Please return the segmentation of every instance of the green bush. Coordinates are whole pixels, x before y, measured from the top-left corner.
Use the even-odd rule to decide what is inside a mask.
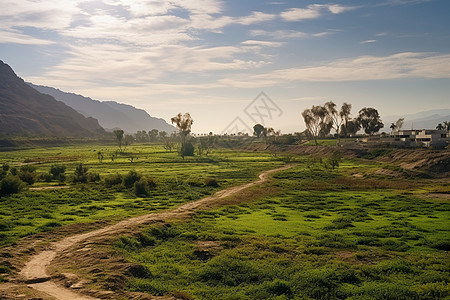
[[[78,164],[75,170],[72,181],[74,182],[72,183],[86,183],[87,181],[87,174],[88,168],[83,166],[83,164],[81,163],[79,164]]]
[[[219,185],[217,181],[215,180],[217,179],[211,178],[206,178],[205,181],[205,186],[212,187],[218,187]]]
[[[24,184],[20,179],[19,177],[10,175],[8,175],[0,181],[0,196],[9,195],[14,194],[19,192],[23,189],[24,185]]]
[[[147,177],[142,177],[140,180],[134,183],[134,190],[136,195],[139,196],[148,196],[150,192],[156,185],[156,184],[153,178]]]
[[[258,282],[265,276],[249,261],[223,256],[215,257],[206,263],[199,273],[200,280],[212,285],[220,284],[228,286],[239,286],[240,284],[247,283]]]
[[[87,175],[87,181],[90,182],[99,182],[100,180],[100,174],[95,172],[89,172]]]
[[[4,163],[2,166],[2,170],[6,172],[9,171],[10,167],[7,163]]]
[[[52,178],[53,180],[53,175],[50,173],[42,173],[41,175],[40,173],[39,180],[46,182],[51,182]]]
[[[126,187],[130,187],[132,186],[141,179],[142,176],[139,174],[134,170],[130,170],[123,178],[123,182],[125,186]]]
[[[50,174],[51,174],[53,179],[61,182],[65,181],[65,175],[66,167],[63,165],[52,165],[50,169]]]
[[[34,184],[36,180],[36,174],[33,172],[21,170],[18,173],[18,178],[19,176],[20,180],[30,185]]]
[[[112,174],[104,177],[104,181],[105,185],[109,186],[113,186],[122,184],[123,180],[123,176],[118,173],[114,174]]]
[[[190,142],[186,142],[181,148],[181,154],[183,157],[186,156],[194,156],[195,149],[194,145]]]

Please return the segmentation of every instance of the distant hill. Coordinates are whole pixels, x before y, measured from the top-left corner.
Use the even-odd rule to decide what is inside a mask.
[[[141,130],[148,131],[154,129],[170,133],[176,130],[173,126],[169,125],[165,120],[159,118],[151,117],[145,110],[139,109],[127,104],[122,104],[112,101],[100,101],[72,93],[68,93],[51,87],[41,86],[27,83],[32,87],[41,93],[51,95],[56,99],[63,102],[77,111],[87,117],[97,118],[101,126],[108,130],[119,128],[129,133],[134,133]]]
[[[51,96],[42,94],[29,86],[20,78],[13,71],[10,66],[0,60],[0,134],[9,136],[14,135],[43,136],[70,137],[91,137],[100,135],[105,133],[104,129],[100,126],[97,120],[91,117],[87,118],[72,108],[56,100]]]
[[[396,121],[401,117],[405,119],[402,129],[435,129],[438,124],[444,121],[450,121],[450,109],[441,109],[439,110],[431,110],[414,114],[400,115],[395,115],[383,117],[382,118],[384,125],[383,131],[387,132],[391,131],[389,130],[390,124]]]

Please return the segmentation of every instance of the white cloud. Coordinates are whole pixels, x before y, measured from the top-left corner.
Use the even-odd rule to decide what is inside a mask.
[[[370,40],[361,41],[360,44],[362,44],[375,43],[377,40],[372,39]]]
[[[280,16],[286,21],[292,22],[296,22],[305,20],[310,19],[316,19],[321,17],[324,11],[328,11],[334,14],[340,14],[357,8],[355,7],[343,6],[336,4],[330,4],[326,5],[320,4],[312,4],[304,8],[292,8],[288,10],[281,13]]]
[[[299,21],[309,19],[315,19],[320,17],[321,16],[320,11],[320,6],[316,5],[309,5],[308,8],[304,9],[298,8],[293,8],[281,13],[281,16],[284,20],[293,22],[294,21]]]
[[[278,42],[264,41],[252,40],[248,40],[241,43],[243,45],[260,46],[275,47],[279,47],[283,45],[283,43]]]
[[[33,27],[37,27],[41,29],[59,29],[69,27],[73,19],[73,16],[81,12],[77,5],[85,0],[64,1],[52,0],[40,0],[42,1],[24,0],[19,1],[13,0],[3,0],[1,4],[0,17],[2,21],[2,25],[9,28],[16,27],[24,27],[28,26]]]
[[[328,5],[328,9],[331,13],[335,14],[339,14],[352,10],[356,9],[356,7],[351,7],[347,6],[347,7],[336,4],[332,4],[334,5]]]
[[[441,54],[405,52],[387,56],[362,56],[354,58],[341,59],[320,65],[276,70],[267,74],[251,75],[246,75],[239,77],[227,78],[221,81],[222,84],[226,84],[233,87],[250,88],[279,85],[291,81],[332,82],[385,80],[411,78],[450,78],[450,54]]]
[[[10,43],[14,44],[33,45],[45,45],[54,44],[54,42],[52,41],[35,38],[31,36],[23,34],[19,32],[12,30],[1,30],[0,28],[0,43],[10,44]]]
[[[263,13],[264,12],[253,12],[251,15],[235,19],[236,23],[244,25],[248,25],[255,24],[272,20],[276,18],[276,15]]]
[[[290,39],[298,39],[316,37],[323,37],[337,32],[336,30],[323,32],[313,33],[307,33],[299,31],[291,30],[281,30],[273,31],[255,30],[251,30],[249,35],[256,36],[264,36],[279,40]]]
[[[286,39],[301,38],[305,38],[309,37],[309,34],[304,32],[292,30],[281,30],[273,31],[255,30],[251,30],[249,35],[256,36],[264,36],[271,37],[277,39]]]

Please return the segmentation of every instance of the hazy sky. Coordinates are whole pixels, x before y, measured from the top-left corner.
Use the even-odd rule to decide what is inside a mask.
[[[149,0],[0,0],[0,59],[7,63],[25,80],[102,100],[114,100],[145,109],[152,115],[168,120],[179,112],[190,112],[194,120],[193,132],[221,132],[227,128],[242,131],[260,121],[284,132],[292,132],[304,129],[301,112],[306,108],[332,100],[339,104],[346,102],[353,104],[353,116],[364,106],[376,107],[382,116],[411,113],[432,109],[450,108],[450,0],[338,0],[334,1],[286,0],[271,1],[257,0]],[[273,101],[263,97],[253,101],[262,91]]]

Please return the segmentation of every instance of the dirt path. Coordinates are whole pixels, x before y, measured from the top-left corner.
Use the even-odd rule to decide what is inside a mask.
[[[99,299],[77,293],[70,289],[59,286],[51,280],[51,278],[47,273],[47,269],[51,264],[55,257],[65,251],[69,251],[77,244],[89,239],[95,239],[105,237],[117,236],[132,231],[132,229],[150,222],[184,217],[192,214],[198,209],[215,203],[222,199],[231,196],[251,187],[262,184],[268,180],[270,174],[272,173],[290,168],[290,165],[264,172],[259,175],[259,180],[239,186],[226,189],[218,192],[213,195],[193,202],[187,203],[173,210],[165,212],[144,215],[125,220],[113,225],[89,232],[68,237],[56,242],[51,243],[46,251],[41,252],[31,257],[20,272],[21,276],[28,285],[38,291],[43,292],[57,299],[66,300],[86,300]]]

